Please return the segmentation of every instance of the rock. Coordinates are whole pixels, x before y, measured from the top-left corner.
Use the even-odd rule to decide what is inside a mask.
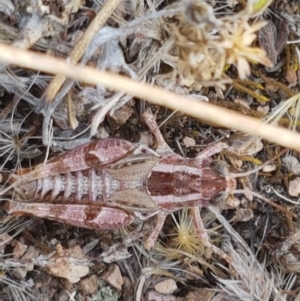
[[[257,153],[263,149],[263,144],[261,141],[261,139],[255,136],[249,135],[243,135],[245,136],[240,136],[235,139],[231,144],[231,146],[235,151],[241,155],[250,156],[252,156]]]
[[[69,292],[73,292],[77,289],[75,289],[75,285],[72,283],[70,283],[67,279],[62,279],[61,278],[60,283],[65,289],[66,290]]]
[[[134,289],[133,284],[129,278],[125,277],[123,277],[124,282],[123,286],[123,290],[122,299],[125,300],[131,300],[134,295]]]
[[[290,196],[297,197],[300,193],[300,177],[296,177],[295,179],[289,182],[289,189],[288,187],[289,194]]]
[[[57,292],[54,296],[54,300],[59,301],[68,301],[73,300],[70,297],[70,293],[65,290],[61,290]]]
[[[35,259],[39,256],[39,251],[33,247],[32,246],[28,248],[28,249],[22,257],[22,260],[26,260],[27,261]]]
[[[187,293],[189,294],[185,297],[184,301],[203,301],[212,300],[216,292],[210,290],[205,288],[200,288],[195,291]]]
[[[166,295],[174,293],[177,289],[177,285],[175,281],[172,279],[167,279],[161,282],[160,282],[154,286],[156,292],[163,294],[167,294]]]
[[[276,170],[276,165],[274,164],[271,164],[264,166],[262,170],[264,172],[271,172]]]
[[[290,155],[282,158],[282,162],[289,172],[291,172],[295,175],[300,175],[300,164],[297,158],[293,156]]]
[[[22,257],[26,250],[27,250],[28,246],[18,241],[17,241],[13,250],[13,257],[16,259],[18,259]]]
[[[27,273],[26,269],[19,267],[16,268],[15,267],[12,273],[16,278],[20,279],[24,279],[26,277]]]
[[[97,130],[97,132],[95,136],[99,139],[104,139],[109,137],[109,134],[104,127],[100,126],[99,126]]]
[[[97,275],[92,275],[88,277],[83,279],[79,282],[78,287],[84,295],[90,295],[95,293],[98,289],[98,279]]]
[[[115,264],[110,264],[107,270],[107,271],[104,272],[101,278],[112,286],[119,290],[121,290],[124,282],[122,275],[121,275],[119,267]]]
[[[183,144],[187,147],[191,147],[196,145],[196,143],[194,139],[186,136],[183,138]]]
[[[254,217],[254,214],[252,209],[247,209],[249,208],[243,209],[245,208],[240,208],[235,211],[235,221],[240,222],[244,222],[248,221]]]
[[[0,242],[1,246],[3,244],[7,245],[10,244],[11,239],[12,241],[12,236],[10,236],[10,235],[6,233],[2,233],[1,235],[0,233]]]
[[[228,197],[225,203],[225,205],[226,205],[228,209],[237,208],[240,204],[240,200],[237,198],[233,196],[229,196],[231,197]]]
[[[139,142],[140,144],[144,144],[148,146],[150,146],[154,144],[153,137],[153,136],[149,131],[145,131],[140,133],[140,138]]]
[[[134,112],[134,110],[128,103],[124,105],[119,109],[117,110],[111,115],[107,115],[107,120],[110,125],[113,129],[117,129],[121,126],[125,124],[130,117],[131,117]]]
[[[45,267],[47,272],[52,275],[63,278],[67,279],[71,283],[75,283],[79,281],[82,277],[86,276],[89,272],[88,262],[81,250],[80,246],[76,246],[70,249],[63,249],[61,245],[57,245],[57,253],[50,258]]]
[[[268,113],[270,109],[271,108],[267,105],[263,106],[259,106],[257,107],[257,111],[266,115]]]
[[[172,295],[166,295],[158,293],[154,291],[149,291],[147,295],[147,299],[145,300],[150,301],[175,301],[176,299],[176,297]]]

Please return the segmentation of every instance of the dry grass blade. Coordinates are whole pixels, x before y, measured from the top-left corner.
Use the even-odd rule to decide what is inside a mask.
[[[252,118],[243,116],[232,111],[220,108],[207,103],[194,101],[187,97],[184,97],[143,83],[139,83],[125,77],[107,72],[100,71],[90,67],[75,66],[62,60],[46,56],[23,50],[15,49],[5,45],[0,45],[0,59],[5,62],[22,65],[25,67],[52,73],[59,73],[91,84],[102,85],[108,88],[134,95],[153,103],[186,113],[187,114],[228,128],[232,128],[242,132],[254,134],[277,144],[293,149],[300,150],[300,135],[282,128],[265,124]]]
[[[10,254],[6,254],[2,253],[0,257],[0,267],[1,271],[0,280],[0,285],[5,287],[7,294],[11,300],[38,300],[27,288],[25,283],[21,284],[10,278],[10,272],[13,268],[18,266],[23,267],[24,265],[23,263],[17,260],[11,259]],[[12,240],[18,235],[31,223],[30,221],[18,218],[3,217],[0,222],[0,231],[1,241],[0,245],[2,248]],[[7,234],[10,233],[10,235]]]
[[[223,247],[230,253],[233,260],[233,266],[237,273],[236,278],[234,279],[219,279],[220,283],[220,294],[211,300],[215,301],[244,300],[250,301],[257,300],[270,300],[271,294],[274,298],[271,300],[287,300],[280,297],[279,288],[282,284],[282,275],[275,269],[269,273],[265,268],[265,265],[260,263],[257,259],[251,248],[246,243],[243,239],[234,229],[224,217],[215,208],[211,207],[210,209],[216,216],[219,221],[227,231],[232,241],[234,241],[235,247],[228,241]]]
[[[97,32],[105,23],[112,13],[121,2],[121,0],[109,0],[106,4],[101,11],[100,11],[86,31],[79,43],[75,46],[70,56],[70,62],[77,63],[92,40],[94,36]],[[52,101],[64,82],[66,78],[63,74],[58,74],[52,81],[45,92],[45,98],[46,96],[45,102],[48,103]]]
[[[232,84],[235,89],[244,93],[248,95],[250,95],[258,100],[263,103],[268,102],[269,100],[269,98],[268,98],[263,95],[257,93],[253,91],[239,83],[239,81],[233,80],[233,82]]]
[[[13,231],[12,238],[16,236],[20,233],[25,229],[27,228],[27,226],[32,222],[21,218],[16,218],[12,217],[14,218],[9,218],[1,220],[0,223],[0,235],[2,235],[6,233],[12,233]],[[7,243],[8,242],[4,241],[0,243],[0,246],[5,243]]]
[[[270,123],[274,123],[275,124],[282,120],[283,116],[287,115],[289,120],[289,128],[295,131],[297,126],[298,126],[299,119],[300,103],[299,101],[300,97],[300,93],[298,93],[293,96],[279,104],[274,110],[265,120]]]
[[[0,277],[0,283],[4,284],[6,287],[7,285],[8,295],[10,299],[10,300],[17,301],[28,301],[33,300],[31,301],[38,300],[38,298],[28,291],[25,286],[3,275],[3,276]]]

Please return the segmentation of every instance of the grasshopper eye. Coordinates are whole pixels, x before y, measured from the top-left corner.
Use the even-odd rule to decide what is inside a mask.
[[[225,178],[227,178],[229,175],[229,167],[227,163],[221,160],[213,160],[210,164],[210,168],[216,172],[221,176]]]

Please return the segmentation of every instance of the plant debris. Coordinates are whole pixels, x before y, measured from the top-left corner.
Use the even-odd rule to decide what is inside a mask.
[[[0,300],[143,300],[166,301],[299,300],[300,242],[299,214],[300,172],[299,153],[293,150],[281,156],[282,148],[252,134],[242,134],[235,129],[226,129],[214,124],[221,116],[214,116],[210,123],[194,119],[180,112],[149,104],[136,93],[128,94],[108,88],[104,85],[93,85],[67,78],[58,72],[55,76],[39,70],[39,61],[34,61],[31,69],[3,63],[1,58],[0,69],[0,193],[2,202],[0,236],[1,267]],[[299,88],[300,68],[300,52],[296,46],[300,39],[300,1],[260,0],[217,1],[205,0],[168,1],[74,0],[0,0],[0,43],[50,56],[126,77],[132,83],[141,82],[188,97],[199,103],[207,102],[248,116],[298,132],[300,123],[300,92]],[[4,203],[18,201],[14,189],[9,189],[7,180],[13,172],[22,168],[31,168],[44,162],[62,152],[95,139],[114,137],[154,147],[156,142],[140,116],[147,110],[151,110],[169,147],[183,157],[194,157],[206,147],[220,141],[228,144],[231,148],[213,157],[211,166],[219,160],[236,175],[241,174],[233,194],[229,195],[222,211],[212,207],[201,209],[201,215],[211,247],[200,242],[191,219],[192,209],[185,208],[168,216],[154,248],[150,252],[144,248],[143,241],[153,227],[152,218],[140,221],[125,228],[110,230],[90,230],[36,218],[11,217],[4,213]],[[230,266],[222,257],[214,254],[212,247],[220,249],[230,258]],[[250,176],[246,172],[275,157],[277,157]]]

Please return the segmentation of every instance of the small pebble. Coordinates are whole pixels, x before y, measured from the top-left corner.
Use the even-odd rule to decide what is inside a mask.
[[[116,264],[110,264],[107,270],[107,271],[104,272],[101,278],[109,284],[119,290],[121,290],[123,285],[124,281],[119,268]]]
[[[163,294],[170,294],[175,293],[173,292],[177,290],[177,285],[175,281],[172,279],[167,279],[163,281],[156,284],[154,288],[155,288],[156,292]]]

